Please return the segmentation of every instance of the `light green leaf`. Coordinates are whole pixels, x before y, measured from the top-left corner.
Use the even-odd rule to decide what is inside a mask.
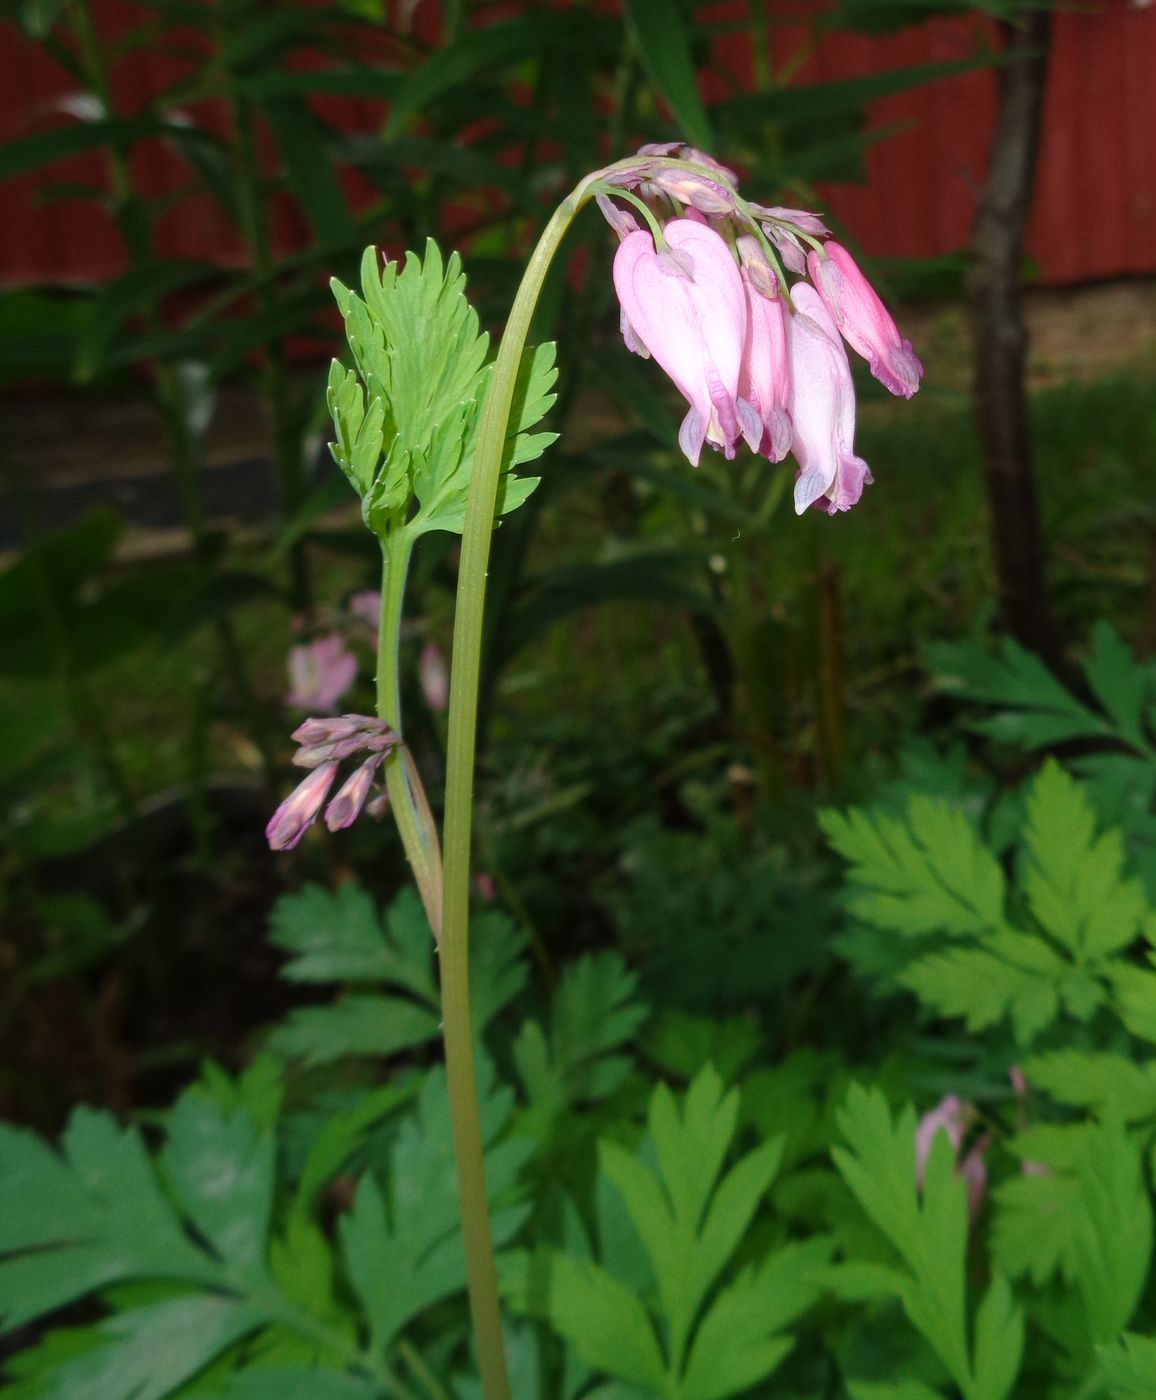
[[[1142,1065],[1118,1055],[1104,1053],[1096,1054],[1074,1050],[1058,1050],[1026,1060],[1023,1068],[1028,1081],[1060,1103],[1089,1109],[1099,1118],[1117,1117],[1126,1122],[1137,1122],[1156,1116],[1156,1062],[1148,1062]]]
[[[1101,1371],[1108,1384],[1112,1400],[1151,1400],[1156,1391],[1156,1338],[1125,1333],[1115,1345],[1099,1347],[1098,1355]]]
[[[630,1289],[593,1262],[550,1251],[546,1254],[548,1314],[553,1327],[569,1342],[587,1365],[652,1391],[665,1393],[664,1364],[651,1321],[639,1297]]]
[[[448,1096],[444,1071],[438,1069],[425,1076],[415,1114],[403,1121],[390,1153],[390,1171],[384,1187],[371,1173],[362,1177],[353,1206],[338,1222],[338,1233],[349,1278],[370,1322],[376,1347],[384,1351],[407,1323],[435,1303],[464,1289],[466,1278]],[[479,1086],[493,1236],[497,1247],[505,1244],[526,1215],[522,1206],[512,1204],[518,1175],[534,1145],[529,1140],[499,1140],[509,1121],[514,1098],[508,1090],[491,1092],[492,1070],[483,1060]]]
[[[1153,1238],[1152,1202],[1145,1183],[1140,1146],[1131,1140],[1121,1124],[1109,1122],[1088,1130],[1082,1141],[1078,1167],[1079,1193],[1075,1221],[1074,1259],[1076,1284],[1085,1303],[1091,1339],[1099,1345],[1114,1340],[1132,1318],[1148,1275]]]
[[[1065,963],[1041,940],[1009,931],[984,947],[955,947],[913,960],[898,980],[940,1016],[964,1018],[968,1031],[983,1031],[1010,1014],[1018,1043],[1025,1044],[1054,1020],[1059,1011],[1059,997],[1054,983],[1044,979],[1049,971],[1053,977],[1064,975]],[[1019,963],[988,950],[995,945],[1003,951],[1014,948]]]
[[[16,1327],[113,1282],[142,1276],[212,1286],[220,1281],[219,1265],[193,1245],[164,1196],[137,1132],[120,1129],[110,1116],[82,1108],[75,1111],[63,1138],[63,1158],[32,1135],[0,1124],[0,1290],[0,1315],[6,1327]]]
[[[440,1014],[407,999],[373,994],[349,994],[328,1005],[298,1008],[291,1012],[286,1021],[269,1033],[268,1044],[275,1052],[290,1059],[299,1059],[309,1066],[330,1064],[349,1056],[386,1057],[436,1039],[440,1033]]]
[[[976,1317],[974,1355],[974,1393],[984,1400],[1002,1400],[1011,1393],[1020,1369],[1024,1343],[1024,1319],[1022,1311],[1015,1307],[1011,1289],[1005,1277],[997,1274],[982,1299]]]
[[[756,1265],[749,1267],[719,1293],[696,1330],[683,1381],[682,1395],[688,1400],[720,1400],[745,1391],[771,1375],[790,1350],[794,1340],[781,1332],[811,1306],[821,1293],[820,1274],[831,1254],[832,1242],[819,1236],[806,1241],[787,1244]]]
[[[258,1328],[265,1318],[247,1303],[232,1298],[209,1296],[178,1298],[115,1315],[99,1326],[106,1343],[96,1350],[86,1352],[54,1371],[42,1392],[43,1400],[161,1400],[202,1371],[216,1356]]]
[[[1147,907],[1141,880],[1122,878],[1123,844],[1119,831],[1109,831],[1096,838],[1094,811],[1081,786],[1052,759],[1048,760],[1028,790],[1026,842],[1028,858],[1023,876],[1023,887],[1034,914],[1046,931],[1078,959],[1097,960],[1127,946],[1138,938]]]
[[[275,1142],[271,1132],[261,1132],[249,1114],[240,1110],[228,1116],[194,1086],[179,1098],[170,1116],[167,1142],[160,1160],[187,1218],[217,1253],[229,1274],[237,1279],[263,1275],[275,1184]]]
[[[1078,1194],[1078,1184],[1072,1176],[1060,1174],[1042,1161],[1030,1173],[1013,1177],[996,1187],[993,1194],[996,1209],[992,1232],[992,1254],[1000,1268],[1013,1277],[1027,1276],[1038,1287],[1057,1275],[1070,1282],[1074,1271],[1074,1210]]]
[[[274,907],[270,929],[271,942],[293,956],[282,972],[290,980],[310,982],[380,982],[404,989],[432,1008],[438,1006],[438,992],[433,970],[433,939],[418,896],[407,887],[392,901],[384,923],[370,894],[356,882],[346,881],[333,892],[315,883],[279,898]]]
[[[852,892],[847,905],[857,918],[914,939],[936,933],[963,936],[1001,928],[1004,921],[1005,880],[998,861],[982,844],[973,826],[962,810],[938,799],[915,795],[909,801],[905,820],[853,808],[845,814],[829,810],[820,814],[820,822],[833,847],[851,863]]]
[[[890,1242],[907,1266],[900,1297],[908,1318],[937,1354],[959,1388],[971,1394],[972,1372],[968,1353],[965,1274],[968,1223],[965,1185],[955,1171],[954,1153],[947,1135],[940,1132],[933,1141],[921,1192],[917,1189],[915,1151],[916,1118],[910,1105],[893,1120],[882,1091],[853,1085],[837,1119],[849,1148],[837,1147],[831,1152],[841,1175],[874,1224]]]

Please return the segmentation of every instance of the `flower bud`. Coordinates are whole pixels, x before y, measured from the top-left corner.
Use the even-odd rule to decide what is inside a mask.
[[[325,820],[328,829],[333,832],[349,827],[361,812],[369,796],[375,774],[382,761],[382,754],[370,754],[346,781],[326,809]]]
[[[271,850],[289,850],[295,847],[315,821],[332,785],[338,766],[335,761],[315,768],[279,806],[266,827],[266,837]]]
[[[872,375],[893,394],[909,398],[918,390],[923,368],[909,341],[903,339],[881,300],[846,249],[831,239],[821,251],[812,251],[807,258],[811,279],[827,307],[836,326],[850,345],[868,361]]]

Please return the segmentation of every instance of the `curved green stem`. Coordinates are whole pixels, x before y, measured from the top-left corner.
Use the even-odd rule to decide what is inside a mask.
[[[385,779],[395,820],[436,942],[440,945],[442,917],[442,881],[441,858],[436,828],[417,770],[404,743],[385,762]],[[414,541],[411,531],[403,528],[382,539],[383,571],[376,685],[378,715],[402,737],[399,660],[398,656],[406,580]]]
[[[461,550],[454,629],[448,733],[445,826],[444,906],[441,955],[443,1029],[471,1310],[485,1400],[509,1400],[510,1390],[505,1359],[487,1199],[473,1053],[468,974],[468,928],[472,806],[485,589],[498,488],[515,385],[534,310],[548,268],[574,216],[604,172],[586,177],[555,211],[532,254],[509,315],[480,420]]]

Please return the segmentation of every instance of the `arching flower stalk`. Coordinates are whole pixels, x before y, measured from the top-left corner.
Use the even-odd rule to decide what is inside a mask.
[[[740,195],[735,174],[698,150],[676,144],[653,146],[584,178],[553,214],[530,257],[494,360],[467,299],[457,254],[445,262],[431,241],[422,260],[410,253],[403,268],[368,249],[362,265],[362,295],[334,282],[355,367],[332,366],[328,398],[335,425],[334,457],[361,499],[363,519],[380,541],[383,565],[377,672],[378,715],[308,720],[295,734],[302,746],[295,761],[311,771],[268,824],[269,843],[280,850],[295,846],[323,809],[332,830],[349,825],[367,804],[377,770],[384,770],[390,803],[440,951],[443,1030],[472,1321],[485,1400],[510,1400],[489,1218],[473,1057],[468,959],[472,802],[484,605],[491,536],[497,519],[525,501],[539,480],[512,470],[540,456],[555,435],[531,431],[553,402],[554,347],[526,348],[530,322],[550,264],[578,210],[593,197],[621,240],[613,268],[626,345],[663,366],[689,404],[678,441],[693,464],[707,445],[734,458],[741,444],[775,462],[792,450],[798,462],[796,509],[844,510],[857,501],[870,472],[853,451],[854,397],[843,339],[869,358],[873,372],[892,392],[913,394],[923,368],[851,260],[814,213],[750,204]],[[450,680],[443,847],[404,735],[399,678],[401,621],[409,561],[416,539],[433,529],[462,534]],[[362,762],[326,807],[340,763],[360,753]]]

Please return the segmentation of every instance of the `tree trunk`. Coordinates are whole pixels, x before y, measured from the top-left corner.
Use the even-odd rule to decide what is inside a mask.
[[[1003,25],[1005,62],[997,70],[999,86],[997,121],[985,180],[972,231],[972,261],[966,282],[975,338],[975,396],[998,586],[1003,616],[1014,637],[1050,662],[1059,663],[1061,650],[1046,588],[1025,379],[1027,337],[1022,308],[1020,277],[1025,228],[1031,204],[1052,21],[1048,10],[1031,10],[1019,26]]]

